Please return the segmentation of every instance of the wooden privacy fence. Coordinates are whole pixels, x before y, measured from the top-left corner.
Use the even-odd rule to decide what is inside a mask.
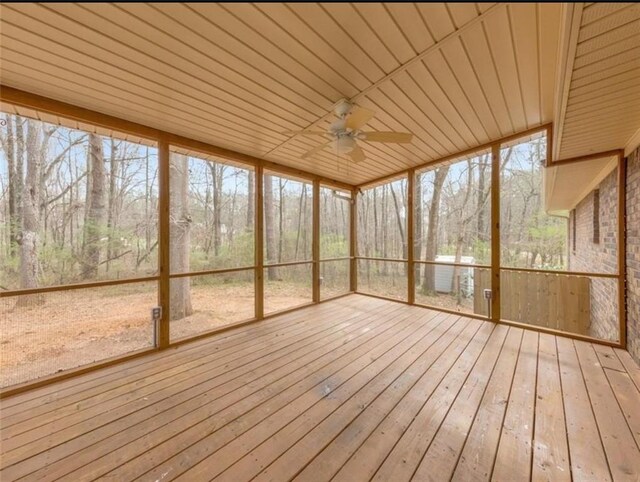
[[[591,313],[590,302],[590,279],[584,276],[520,271],[501,271],[501,319],[566,331],[577,334],[589,335]],[[487,301],[484,297],[484,290],[491,287],[490,271],[477,269],[474,278],[474,313],[487,315]]]

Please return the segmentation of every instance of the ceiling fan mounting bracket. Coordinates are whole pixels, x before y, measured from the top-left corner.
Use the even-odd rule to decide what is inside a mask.
[[[354,105],[346,99],[342,99],[334,106],[334,111],[338,118],[345,119],[351,111]]]

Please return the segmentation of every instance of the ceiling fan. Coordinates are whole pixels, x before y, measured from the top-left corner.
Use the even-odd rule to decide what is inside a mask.
[[[330,125],[327,132],[307,130],[282,132],[287,135],[323,136],[332,139],[312,149],[300,156],[304,159],[311,157],[325,149],[332,148],[339,155],[348,155],[353,162],[357,163],[365,160],[365,153],[356,141],[392,143],[407,143],[411,142],[413,135],[409,133],[382,131],[365,132],[360,129],[374,117],[375,113],[368,109],[356,106],[344,98],[336,104],[334,111],[338,119]]]

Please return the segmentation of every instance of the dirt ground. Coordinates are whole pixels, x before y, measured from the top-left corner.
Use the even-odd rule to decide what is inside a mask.
[[[154,282],[129,285],[48,293],[39,299],[34,296],[0,298],[0,386],[5,387],[97,361],[153,346],[153,325],[151,321],[151,308],[157,305],[157,291]],[[230,323],[254,317],[253,283],[243,285],[193,286],[191,290],[194,313],[188,317],[171,323],[171,340],[187,337]],[[310,290],[286,283],[269,288],[265,302],[265,311],[277,311],[310,302]]]

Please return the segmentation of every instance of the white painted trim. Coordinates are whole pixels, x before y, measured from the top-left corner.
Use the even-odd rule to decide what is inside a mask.
[[[569,93],[576,53],[584,3],[562,3],[564,22],[563,20],[560,41],[560,61],[557,72],[554,101],[554,143],[552,155],[554,160],[559,158],[564,123],[568,101]]]
[[[632,136],[627,143],[624,149],[624,155],[625,157],[629,155],[639,147],[640,147],[640,127]]]

